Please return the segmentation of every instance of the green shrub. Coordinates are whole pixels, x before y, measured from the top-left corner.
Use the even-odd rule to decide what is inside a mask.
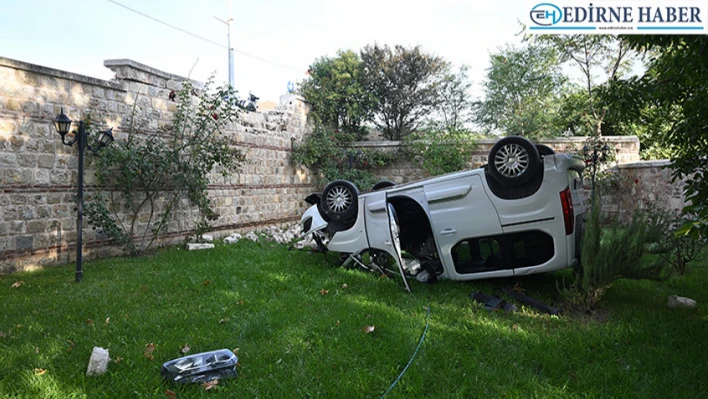
[[[432,176],[453,172],[465,169],[473,151],[478,146],[470,132],[463,130],[447,130],[434,127],[411,134],[405,138],[403,152],[416,163]]]
[[[141,113],[136,100],[128,125],[121,128],[128,134],[102,150],[101,155],[95,158],[94,169],[98,186],[95,194],[89,197],[84,205],[84,212],[93,228],[100,228],[110,239],[124,247],[131,255],[139,255],[150,248],[174,219],[182,199],[199,212],[189,235],[198,235],[210,229],[209,224],[220,216],[213,210],[207,191],[210,172],[217,171],[225,176],[235,171],[246,161],[243,152],[229,144],[229,139],[221,135],[227,124],[236,118],[241,111],[235,102],[224,100],[236,97],[236,93],[228,84],[211,91],[212,78],[202,90],[196,90],[188,80],[181,91],[170,95],[169,99],[178,103],[171,124],[156,130],[144,129],[140,120]]]
[[[297,165],[304,166],[313,171],[318,184],[322,186],[331,181],[342,179],[351,181],[361,190],[365,191],[371,188],[378,179],[371,171],[376,168],[382,167],[397,159],[398,154],[368,149],[358,149],[351,146],[356,139],[356,135],[337,131],[319,126],[298,145],[296,145],[291,156],[292,161]]]
[[[670,250],[666,247],[664,239],[667,233],[665,218],[658,214],[646,212],[636,212],[629,223],[625,225],[614,224],[608,227],[603,227],[600,206],[593,206],[586,224],[582,247],[581,261],[574,271],[574,281],[568,286],[560,288],[561,293],[567,298],[572,306],[579,306],[586,310],[593,308],[616,279],[638,279],[663,280],[669,277],[671,271],[668,260]]]

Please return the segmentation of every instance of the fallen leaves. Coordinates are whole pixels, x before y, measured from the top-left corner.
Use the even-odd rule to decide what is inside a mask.
[[[368,334],[373,332],[375,330],[375,326],[371,325],[372,326],[366,326],[361,330]]]
[[[165,396],[171,399],[175,399],[177,395],[176,394],[175,392],[168,389],[165,392]]]
[[[323,295],[324,295],[328,294],[329,290],[322,289],[321,291],[320,289],[320,294]]]
[[[36,368],[35,367],[34,371],[36,375],[42,375],[46,373],[47,371],[46,369]]]
[[[240,350],[240,348],[235,348],[231,351],[235,354],[238,355],[238,354]]]
[[[342,289],[344,289],[348,288],[348,286],[345,282],[343,285],[342,283]]]
[[[104,323],[107,325],[110,323],[110,317],[108,317],[106,318]]]
[[[11,288],[18,288],[24,284],[24,281],[17,281],[11,285]]]
[[[0,338],[3,338],[7,336],[7,334],[0,330]]]
[[[144,355],[147,359],[152,361],[154,358],[153,353],[155,349],[155,347],[154,343],[150,343],[145,345]]]
[[[181,353],[185,354],[189,352],[190,350],[190,348],[186,342],[184,346],[180,350]]]
[[[207,279],[207,281],[206,279],[203,283],[204,286],[208,286],[211,282],[211,281]]]
[[[95,322],[91,319],[87,319],[86,322],[89,325],[93,325],[94,323]]]
[[[569,371],[568,373],[570,377],[571,377],[576,380],[577,380],[578,377],[577,376],[573,371]]]
[[[119,363],[124,359],[119,356],[117,356],[114,360],[115,363]]]
[[[217,385],[219,384],[219,380],[217,379],[209,381],[208,381],[200,385],[205,389],[203,390],[207,390],[207,391],[213,388]]]

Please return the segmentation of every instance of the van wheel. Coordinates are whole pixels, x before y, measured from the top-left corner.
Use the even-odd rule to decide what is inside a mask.
[[[344,221],[356,217],[358,209],[358,201],[359,191],[353,183],[345,180],[338,180],[328,184],[322,194],[320,208],[325,217],[330,220],[337,221]]]
[[[524,184],[531,180],[538,172],[541,166],[539,152],[535,145],[529,140],[519,136],[509,136],[498,141],[492,148],[488,156],[488,167],[490,175],[497,181],[503,184],[515,186]]]

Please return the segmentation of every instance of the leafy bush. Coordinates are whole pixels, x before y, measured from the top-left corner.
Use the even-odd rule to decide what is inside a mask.
[[[378,168],[396,160],[399,154],[374,150],[353,148],[352,144],[356,138],[355,134],[344,133],[318,126],[301,144],[295,146],[292,155],[294,164],[304,166],[314,172],[319,185],[323,186],[328,182],[340,179],[348,180],[355,184],[360,190],[368,190],[376,183],[377,177],[371,173],[372,169]]]
[[[199,234],[209,229],[209,222],[220,217],[212,209],[207,193],[210,172],[216,167],[225,176],[238,169],[245,160],[244,154],[239,150],[229,146],[229,141],[221,135],[224,126],[238,116],[239,108],[235,102],[223,100],[229,98],[236,98],[235,92],[227,85],[210,92],[211,79],[200,93],[189,82],[185,82],[181,91],[170,95],[170,100],[178,101],[172,124],[155,131],[142,129],[139,120],[137,105],[133,108],[129,125],[125,129],[128,134],[126,139],[117,139],[112,145],[105,148],[95,162],[95,173],[99,187],[97,193],[85,204],[85,213],[90,224],[103,230],[106,235],[121,245],[134,255],[138,255],[152,246],[161,233],[165,232],[179,204],[180,211],[188,211],[189,204],[199,211],[192,234]]]
[[[616,223],[611,226],[603,228],[600,206],[594,205],[585,226],[580,265],[574,271],[574,281],[568,286],[559,288],[561,292],[572,304],[588,310],[593,308],[616,279],[639,279],[662,280],[667,279],[671,272],[667,258],[670,250],[663,244],[663,239],[666,235],[666,220],[660,215],[644,212],[636,212],[629,224],[622,226]]]
[[[465,169],[470,158],[471,152],[478,147],[471,134],[464,130],[447,130],[434,127],[411,134],[404,139],[404,153],[432,176],[448,173]]]

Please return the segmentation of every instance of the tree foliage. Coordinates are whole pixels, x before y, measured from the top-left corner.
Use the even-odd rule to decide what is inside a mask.
[[[612,95],[616,106],[635,118],[636,123],[641,123],[642,112],[647,109],[656,109],[663,114],[661,119],[669,126],[664,130],[660,130],[653,136],[658,147],[668,149],[672,165],[672,171],[674,179],[686,179],[686,198],[692,203],[684,210],[692,219],[684,224],[684,228],[679,230],[680,234],[708,237],[708,209],[705,205],[708,201],[708,95],[708,36],[629,36],[622,38],[625,44],[634,49],[645,52],[649,57],[648,69],[643,76],[615,83]]]
[[[376,97],[375,116],[374,122],[382,131],[384,137],[391,140],[399,140],[417,129],[433,109],[436,102],[438,77],[446,70],[447,63],[440,57],[424,53],[419,46],[408,48],[398,45],[392,48],[387,45],[381,46],[375,44],[366,46],[361,52],[363,68],[363,84],[365,89]]]
[[[442,129],[431,127],[414,133],[406,137],[403,152],[407,157],[420,166],[431,176],[463,170],[467,167],[467,163],[471,159],[472,151],[477,148],[477,144],[472,134],[468,131],[460,129]]]
[[[236,97],[235,92],[229,85],[210,91],[211,79],[204,89],[194,98],[197,91],[189,81],[184,83],[183,88],[175,97],[178,104],[171,124],[157,131],[144,129],[139,122],[137,106],[133,110],[125,139],[118,139],[110,146],[104,148],[95,162],[95,172],[99,190],[85,205],[85,213],[90,224],[98,228],[134,255],[138,255],[151,247],[172,221],[177,210],[188,211],[180,202],[184,200],[199,212],[192,231],[198,234],[209,229],[209,222],[220,217],[212,209],[207,193],[210,172],[216,168],[223,176],[236,171],[245,160],[244,154],[239,150],[230,146],[228,139],[222,136],[222,131],[228,123],[238,116],[240,108],[233,102],[223,100]]]
[[[559,53],[554,47],[528,44],[522,47],[506,46],[490,56],[491,65],[488,69],[484,84],[485,100],[477,104],[476,115],[479,124],[489,130],[499,129],[508,134],[516,134],[532,138],[559,135],[561,127],[559,120],[561,88],[565,81],[559,67]]]
[[[309,77],[300,84],[299,92],[312,107],[310,115],[319,123],[328,128],[354,134],[360,138],[367,133],[363,123],[371,119],[376,99],[369,91],[365,90],[362,84],[362,64],[358,54],[350,50],[343,51],[339,50],[335,58],[323,57],[316,60],[309,68]]]
[[[610,107],[601,98],[602,88],[616,81],[630,69],[634,54],[626,43],[611,35],[539,35],[530,40],[542,46],[548,46],[557,50],[560,54],[560,61],[576,68],[581,73],[582,79],[582,85],[586,95],[575,99],[584,101],[577,104],[583,107],[577,110],[582,116],[582,120],[589,122],[591,134],[601,136],[603,123]]]
[[[469,123],[473,121],[473,115],[474,103],[470,95],[470,90],[473,84],[469,79],[469,66],[462,65],[456,72],[450,65],[446,65],[444,72],[440,75],[435,95],[434,104],[434,113],[430,121],[430,125],[435,126],[436,129],[447,132],[460,132],[465,130]]]
[[[291,158],[296,165],[307,167],[315,173],[317,183],[322,186],[331,181],[342,179],[350,181],[363,190],[367,190],[373,186],[377,179],[372,173],[373,169],[382,167],[398,158],[396,153],[390,153],[374,150],[353,148],[352,143],[356,140],[356,135],[340,132],[336,132],[320,126],[315,128],[313,132],[307,136],[301,144],[295,146]]]

